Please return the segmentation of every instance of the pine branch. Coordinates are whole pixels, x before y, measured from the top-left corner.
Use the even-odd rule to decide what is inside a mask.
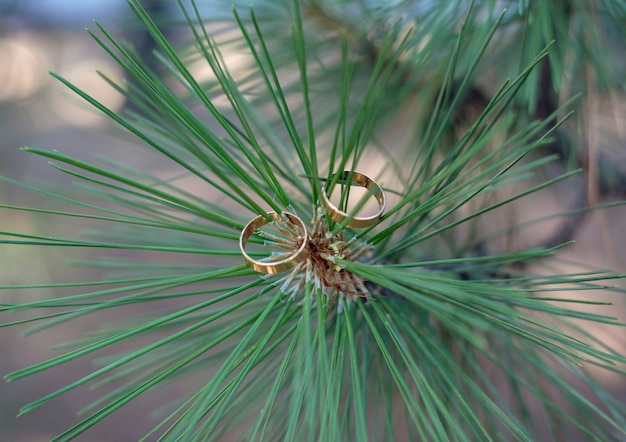
[[[278,12],[276,24],[263,7],[278,8],[265,2],[245,13],[235,8],[233,21],[250,62],[251,74],[234,73],[196,3],[179,3],[192,47],[177,49],[137,0],[130,6],[156,45],[155,57],[147,61],[100,26],[91,35],[126,72],[128,84],[108,83],[133,105],[123,113],[114,112],[58,75],[54,76],[175,168],[217,198],[209,202],[173,181],[126,165],[123,158],[89,161],[33,147],[24,151],[52,160],[55,168],[78,183],[72,190],[9,182],[39,194],[51,204],[44,208],[1,205],[2,209],[81,221],[85,230],[64,235],[1,231],[0,243],[68,250],[97,250],[105,256],[85,259],[78,264],[111,272],[102,280],[21,284],[0,288],[68,290],[59,296],[2,303],[0,315],[23,314],[3,321],[2,326],[29,325],[28,333],[41,332],[77,319],[110,317],[95,332],[59,346],[59,354],[5,376],[11,382],[83,359],[95,360],[94,370],[22,407],[20,415],[50,404],[61,395],[86,386],[104,390],[98,400],[84,406],[79,420],[54,440],[75,439],[146,393],[171,384],[194,386],[152,409],[158,416],[143,440],[216,440],[233,436],[253,440],[530,440],[552,439],[621,440],[626,430],[626,407],[587,373],[591,367],[624,375],[625,356],[603,344],[580,324],[625,326],[618,318],[595,311],[622,275],[604,271],[541,275],[529,273],[527,263],[546,262],[568,244],[549,244],[522,250],[487,251],[488,235],[469,235],[461,241],[459,230],[476,231],[477,221],[578,173],[574,171],[537,183],[540,171],[557,158],[544,153],[570,115],[574,100],[545,99],[538,108],[546,114],[519,119],[520,100],[535,110],[533,88],[558,77],[560,47],[526,33],[523,54],[515,54],[518,70],[485,95],[474,84],[502,31],[517,21],[490,2],[473,2],[453,12],[443,1],[403,19],[400,6],[373,8],[360,3],[365,25],[345,20],[345,10],[333,3],[292,1]],[[383,132],[408,108],[397,105],[410,99],[430,106],[412,111],[405,145],[383,142]],[[367,182],[381,183],[379,191],[356,196],[355,171],[371,172],[381,150],[388,169]],[[260,274],[243,261],[252,258],[262,266],[297,252],[298,262],[284,272]],[[520,17],[547,20],[558,5],[520,2]],[[340,27],[335,48],[313,32],[321,22]],[[368,225],[353,225],[370,202],[387,211]],[[191,58],[211,69],[215,78],[209,86],[196,78]],[[323,197],[333,198],[332,187],[341,189],[337,204],[347,215],[338,221]],[[138,306],[145,312],[126,320],[113,320],[117,311]],[[470,96],[475,110],[461,126],[459,115],[467,109]],[[365,58],[354,40],[364,38],[371,51]],[[592,301],[577,295],[590,289],[602,294]],[[585,213],[589,208],[578,204],[568,215]],[[118,260],[113,250],[137,253]],[[575,17],[568,9],[554,21]],[[617,1],[612,6],[618,19],[623,11]],[[248,220],[259,220],[244,237]],[[387,208],[375,195],[386,193]],[[504,233],[522,226],[505,226]]]

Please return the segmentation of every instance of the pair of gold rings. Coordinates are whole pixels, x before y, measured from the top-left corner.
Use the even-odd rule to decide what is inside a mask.
[[[267,213],[272,220],[289,226],[289,231],[285,232],[290,238],[286,242],[292,243],[292,251],[286,257],[271,261],[262,261],[254,259],[246,252],[245,247],[249,239],[256,230],[271,222],[267,216],[261,215],[254,218],[245,226],[240,235],[239,246],[243,257],[255,271],[268,274],[277,274],[295,267],[304,257],[308,242],[308,233],[304,222],[297,216],[289,212],[282,212],[282,214],[273,211]],[[386,197],[382,188],[373,180],[364,174],[353,171],[342,171],[338,177],[338,181],[344,181],[348,180],[368,190],[378,202],[379,208],[374,215],[362,217],[352,216],[341,210],[331,202],[327,192],[326,186],[322,186],[322,203],[331,218],[337,223],[341,223],[348,219],[345,226],[355,228],[363,228],[374,224],[380,219],[384,212],[386,205]]]

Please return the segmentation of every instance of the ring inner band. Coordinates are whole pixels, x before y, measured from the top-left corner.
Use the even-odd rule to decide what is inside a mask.
[[[346,180],[350,178],[351,183],[355,183],[367,189],[376,199],[379,205],[379,209],[374,215],[363,217],[353,216],[346,225],[347,227],[360,228],[369,226],[375,223],[382,215],[386,206],[386,197],[382,188],[373,180],[366,175],[358,172],[350,171],[344,171],[339,175],[339,179]],[[322,196],[323,202],[328,210],[331,217],[334,221],[340,223],[350,216],[341,210],[331,202],[327,193],[326,185],[322,187]]]
[[[288,212],[283,212],[279,215],[278,213],[272,211],[267,213],[277,222],[285,222],[287,220],[298,229],[302,231],[302,240],[298,248],[291,255],[284,259],[275,261],[262,262],[254,259],[245,251],[245,246],[248,240],[257,229],[269,223],[269,222],[264,216],[260,215],[251,220],[244,228],[240,236],[239,244],[241,252],[245,259],[255,271],[268,274],[275,274],[283,272],[296,266],[300,260],[306,248],[308,237],[306,227],[304,223],[300,218],[293,214]]]

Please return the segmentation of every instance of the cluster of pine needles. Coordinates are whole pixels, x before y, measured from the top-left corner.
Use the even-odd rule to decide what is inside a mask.
[[[561,42],[541,44],[534,28],[524,34],[525,49],[506,54],[517,58],[480,110],[457,125],[460,108],[491,51],[498,51],[494,36],[513,21],[543,20],[551,2],[516,1],[514,11],[497,13],[497,2],[441,2],[441,6],[402,1],[374,7],[363,1],[351,6],[318,1],[260,2],[259,8],[235,9],[229,26],[219,27],[204,19],[197,4],[178,2],[192,44],[178,49],[136,0],[129,4],[154,43],[157,68],[98,24],[91,37],[125,70],[126,82],[102,76],[129,104],[123,112],[115,112],[55,73],[56,78],[138,140],[138,147],[166,158],[174,179],[132,166],[122,158],[80,159],[55,150],[23,149],[50,160],[53,168],[76,179],[72,189],[4,181],[38,193],[48,208],[1,206],[7,210],[29,211],[52,220],[71,219],[84,227],[72,237],[4,231],[0,243],[55,248],[61,257],[75,249],[95,252],[79,264],[104,276],[96,280],[3,286],[20,294],[51,290],[55,296],[0,304],[3,326],[29,325],[29,334],[87,319],[95,331],[59,347],[58,354],[5,376],[11,382],[81,359],[94,360],[94,370],[24,406],[19,414],[54,405],[55,397],[90,386],[103,394],[80,410],[80,419],[55,440],[72,440],[132,402],[147,396],[144,440],[411,440],[415,441],[552,440],[624,440],[626,407],[590,373],[590,368],[622,373],[626,358],[596,338],[586,324],[625,325],[597,311],[617,274],[605,271],[541,275],[530,272],[529,264],[552,259],[564,245],[495,251],[488,240],[511,231],[511,225],[482,231],[477,227],[495,211],[581,173],[577,169],[543,181],[543,170],[560,159],[544,152],[577,107],[575,95],[541,119],[520,118],[520,101],[531,107],[540,68],[548,59],[556,66]],[[247,220],[270,211],[293,213],[347,243],[360,245],[359,253],[334,253],[333,268],[320,265],[318,277],[303,277],[285,285],[285,275],[261,275],[245,264],[237,244]],[[367,170],[389,194],[388,209],[376,225],[356,230],[320,218],[319,205],[323,183],[342,170]],[[333,270],[350,276],[355,299],[327,294],[317,278],[330,285]],[[248,67],[229,69],[227,51],[246,54]],[[251,236],[254,257],[265,257],[263,236]],[[385,20],[354,19],[353,11],[383,14]],[[615,14],[624,14],[622,2],[601,2]],[[403,136],[386,137],[400,118]],[[198,67],[211,68],[211,77],[200,80]],[[575,296],[582,291],[594,292],[593,299]],[[331,33],[320,30],[338,23]]]

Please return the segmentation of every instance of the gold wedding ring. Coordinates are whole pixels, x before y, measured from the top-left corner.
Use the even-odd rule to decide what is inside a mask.
[[[270,261],[264,262],[256,260],[249,256],[245,249],[245,245],[252,234],[259,228],[270,222],[262,215],[257,216],[248,223],[242,231],[239,242],[240,249],[245,259],[255,271],[268,274],[275,274],[283,272],[296,266],[301,259],[305,251],[308,240],[308,236],[306,227],[304,223],[300,218],[293,214],[288,212],[277,213],[272,211],[267,213],[273,220],[284,223],[287,221],[297,228],[293,230],[301,230],[303,235],[298,237],[294,236],[294,248],[297,246],[296,250],[286,258],[275,261]]]
[[[367,189],[376,199],[379,205],[379,210],[373,215],[365,217],[352,217],[346,225],[347,227],[358,228],[366,227],[376,223],[383,214],[386,206],[386,197],[382,188],[373,180],[367,176],[358,172],[345,170],[339,174],[339,180],[345,180],[350,179],[351,183],[355,183]],[[326,186],[322,186],[322,201],[330,216],[335,222],[340,223],[350,216],[348,214],[340,210],[331,202],[327,193]]]

